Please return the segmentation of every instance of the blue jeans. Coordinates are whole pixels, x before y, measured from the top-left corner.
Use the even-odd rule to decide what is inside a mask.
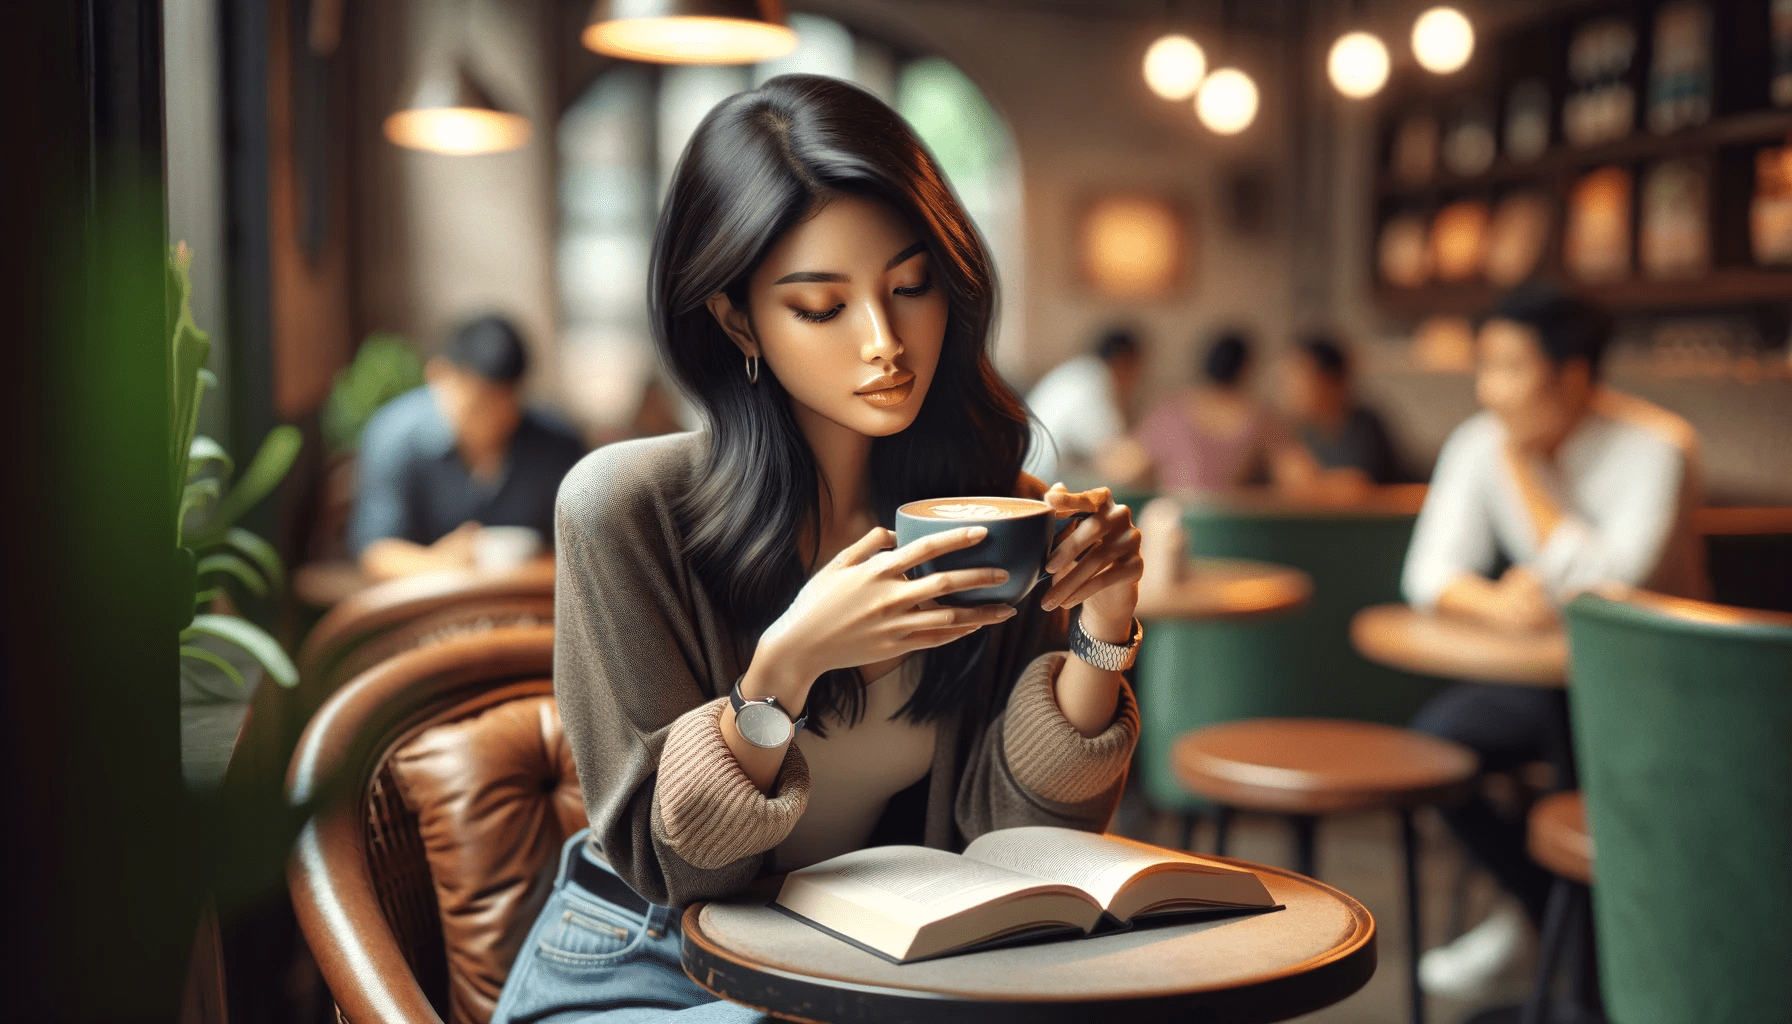
[[[675,910],[655,905],[644,916],[586,891],[572,877],[573,858],[582,858],[609,871],[608,865],[585,854],[588,829],[573,835],[563,846],[556,883],[518,955],[492,1017],[492,1024],[619,1024],[650,1021],[671,1024],[754,1024],[770,1019],[750,1008],[717,999],[686,976],[681,967],[679,917]]]

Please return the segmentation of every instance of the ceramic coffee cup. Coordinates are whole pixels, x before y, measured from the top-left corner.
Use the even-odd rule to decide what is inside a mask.
[[[1061,520],[1044,501],[1007,497],[954,497],[911,502],[898,508],[895,518],[895,531],[899,546],[930,535],[971,526],[984,526],[989,532],[983,540],[968,548],[949,552],[912,569],[908,575],[915,580],[935,572],[996,566],[1007,570],[1009,577],[1003,584],[949,594],[938,599],[941,604],[962,607],[1000,603],[1016,606],[1044,577],[1043,567],[1061,527],[1087,517],[1088,513],[1076,513]]]
[[[543,546],[541,534],[532,528],[516,526],[487,526],[480,529],[473,542],[473,559],[476,568],[483,572],[506,572],[517,568],[541,552]]]

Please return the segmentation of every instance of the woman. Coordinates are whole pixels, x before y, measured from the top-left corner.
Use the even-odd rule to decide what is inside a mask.
[[[1137,733],[1137,711],[1119,673],[1064,654],[1068,609],[1079,606],[1093,661],[1129,657],[1140,636],[1133,614],[1141,565],[1130,513],[1102,491],[1074,494],[1019,474],[1029,435],[1023,405],[997,378],[986,353],[996,293],[986,249],[931,158],[898,115],[869,95],[833,79],[787,75],[723,102],[700,125],[674,175],[652,253],[650,305],[664,362],[706,416],[704,432],[613,444],[584,459],[563,484],[558,506],[556,694],[593,828],[567,842],[556,887],[518,957],[493,1020],[617,1020],[682,1010],[684,1019],[757,1019],[751,1010],[716,1002],[678,970],[677,907],[737,893],[755,879],[877,842],[914,842],[952,849],[991,829],[1041,823],[1099,831],[1113,810]],[[893,509],[916,498],[978,494],[1022,495],[1093,515],[1062,535],[1049,562],[1050,588],[1020,607],[940,608],[931,599],[999,580],[999,570],[966,570],[907,580],[906,569],[981,539],[981,528],[958,529],[894,549]],[[771,699],[792,720],[780,738],[737,726],[736,713]]]
[[[1161,491],[1183,494],[1222,492],[1265,481],[1292,488],[1311,477],[1311,462],[1251,392],[1252,351],[1248,339],[1238,332],[1222,334],[1209,348],[1201,364],[1203,383],[1175,394],[1158,405],[1126,444],[1117,447],[1101,468],[1105,477],[1127,484],[1142,485],[1154,477]]]

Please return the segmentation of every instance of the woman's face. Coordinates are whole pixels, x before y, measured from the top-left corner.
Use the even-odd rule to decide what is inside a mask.
[[[948,315],[948,299],[920,234],[889,205],[853,196],[839,196],[787,231],[749,279],[749,313],[744,318],[721,294],[710,299],[710,308],[746,354],[759,356],[796,402],[798,420],[808,429],[815,416],[872,438],[899,433],[913,422],[927,394],[939,361]]]

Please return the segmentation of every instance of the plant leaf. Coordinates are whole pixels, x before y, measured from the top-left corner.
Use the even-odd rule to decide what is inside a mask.
[[[209,665],[221,671],[240,689],[246,685],[240,671],[226,659],[216,653],[201,647],[186,645],[182,645],[179,649],[180,657],[193,659]]]
[[[207,464],[216,463],[221,467],[223,474],[227,475],[234,471],[234,463],[223,447],[216,441],[208,436],[198,435],[193,438],[189,447],[188,472],[189,479]]]
[[[258,570],[244,559],[232,553],[221,552],[201,557],[197,564],[197,573],[201,578],[210,573],[224,573],[234,577],[258,598],[267,596],[269,585]]]
[[[298,672],[290,658],[275,639],[253,623],[238,617],[215,614],[196,615],[191,625],[181,632],[181,640],[189,640],[201,634],[216,636],[236,644],[252,655],[281,686],[290,688],[297,684]]]
[[[258,503],[277,487],[291,466],[304,441],[297,427],[286,424],[273,428],[234,486],[219,504],[205,527],[204,540],[208,542],[224,535],[240,516]]]
[[[254,533],[240,527],[232,527],[216,544],[230,547],[251,560],[276,592],[282,590],[286,584],[283,562],[272,544]]]
[[[222,492],[219,480],[208,478],[188,483],[183,489],[178,520],[182,530],[181,540],[185,540],[184,524],[190,512],[200,507],[208,500],[217,500]]]

